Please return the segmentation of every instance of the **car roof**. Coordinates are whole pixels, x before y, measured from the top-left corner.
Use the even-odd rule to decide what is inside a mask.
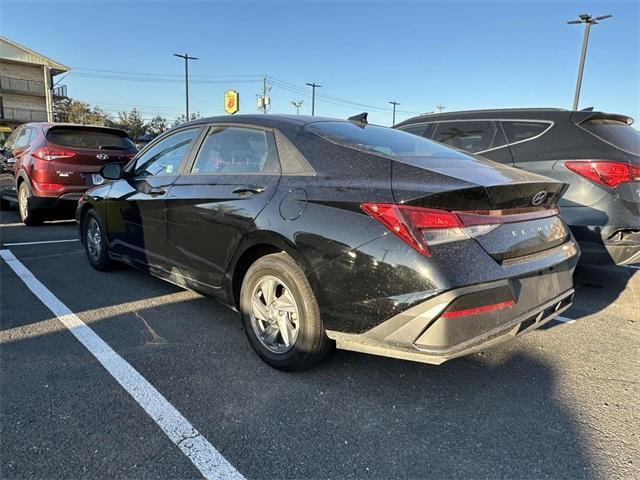
[[[558,108],[507,108],[505,109],[487,109],[477,110],[457,111],[442,113],[432,113],[416,116],[394,125],[394,128],[417,123],[426,123],[453,120],[500,119],[528,120],[569,121],[578,124],[590,119],[596,118],[613,119],[625,122],[630,125],[633,123],[633,119],[625,115],[598,111],[588,108],[581,110],[569,110]]]
[[[63,122],[28,122],[20,126],[36,127],[40,127],[45,132],[52,128],[67,127],[84,128],[99,129],[111,131],[115,131],[127,133],[122,129],[123,128],[106,126],[87,124],[82,124]]]
[[[484,109],[423,114],[406,120],[396,125],[397,126],[420,122],[433,122],[447,120],[482,119],[510,118],[515,119],[538,119],[542,120],[547,119],[569,118],[574,111],[557,108],[507,108],[503,109]]]
[[[276,114],[240,114],[236,115],[228,115],[207,117],[189,121],[179,126],[182,127],[189,125],[197,125],[211,123],[233,123],[250,124],[274,128],[280,128],[288,126],[292,126],[299,127],[311,123],[319,122],[336,121],[346,122],[349,120],[343,119],[315,116]]]

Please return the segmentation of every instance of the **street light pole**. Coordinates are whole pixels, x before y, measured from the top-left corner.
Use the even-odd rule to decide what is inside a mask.
[[[578,106],[581,87],[586,56],[591,25],[597,24],[602,20],[612,17],[612,15],[607,15],[596,17],[595,18],[588,14],[580,14],[578,20],[567,21],[568,24],[578,24],[585,23],[585,28],[583,38],[581,57],[579,67],[573,103],[573,110],[577,110]]]
[[[387,102],[393,106],[392,122],[392,126],[395,125],[396,110],[396,106],[399,105],[400,105],[400,103],[394,100],[392,101]]]
[[[312,111],[311,113],[313,117],[315,113],[315,92],[316,88],[319,88],[323,86],[318,84],[317,85],[314,81],[313,83],[306,83],[307,86],[311,86],[312,88]]]
[[[291,103],[296,109],[296,114],[299,115],[299,110],[303,103],[303,100],[298,100],[300,101],[292,101]]]
[[[174,56],[182,58],[185,60],[185,91],[186,113],[186,121],[189,121],[189,93],[188,70],[188,64],[189,60],[198,60],[198,57],[190,57],[187,52],[186,54],[174,54]]]

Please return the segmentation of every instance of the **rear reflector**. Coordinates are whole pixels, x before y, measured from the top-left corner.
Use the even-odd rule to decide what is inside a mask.
[[[42,160],[46,160],[48,161],[66,158],[71,158],[76,156],[76,152],[71,151],[62,149],[54,149],[47,147],[42,147],[35,150],[32,154],[32,156]]]
[[[428,246],[475,238],[485,234],[505,223],[512,223],[538,219],[556,215],[560,212],[555,208],[540,207],[520,209],[454,212],[396,204],[376,203],[362,203],[361,207],[365,212],[380,222],[414,249],[426,256],[430,255]]]
[[[511,307],[516,303],[512,300],[507,301],[491,304],[460,310],[448,311],[441,315],[442,318],[454,318],[458,317],[476,315],[478,314],[491,312]]]
[[[34,185],[37,189],[41,191],[46,190],[52,191],[59,190],[63,188],[63,185],[55,183],[39,182],[35,182],[34,180]]]
[[[604,186],[615,187],[623,183],[633,181],[640,181],[640,166],[634,165],[630,165],[626,163],[606,161],[565,161],[566,168],[594,182]]]

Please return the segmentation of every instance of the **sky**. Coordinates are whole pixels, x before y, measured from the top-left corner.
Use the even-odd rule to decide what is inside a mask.
[[[227,1],[58,1],[0,0],[0,34],[72,68],[71,73],[58,82],[68,86],[68,96],[97,105],[112,114],[135,107],[148,119],[158,114],[172,119],[184,112],[184,61],[172,55],[186,52],[200,59],[190,63],[190,109],[205,116],[223,114],[223,95],[230,88],[240,93],[240,113],[257,113],[256,98],[266,74],[271,88],[271,113],[296,113],[292,101],[304,100],[300,114],[311,114],[311,91],[304,83],[315,82],[323,86],[317,90],[316,115],[344,118],[368,110],[370,123],[392,124],[391,99],[400,102],[395,122],[444,106],[445,111],[485,108],[526,107],[572,107],[584,26],[565,23],[581,13],[610,14],[614,17],[592,27],[579,108],[593,106],[598,110],[627,114],[640,120],[640,1],[412,1],[263,1],[259,2]]]

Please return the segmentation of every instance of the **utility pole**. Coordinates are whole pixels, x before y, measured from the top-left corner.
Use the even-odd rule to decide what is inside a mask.
[[[393,106],[392,122],[392,126],[395,125],[396,107],[398,105],[400,105],[400,103],[394,100],[392,101],[387,102]]]
[[[187,52],[184,54],[174,54],[174,56],[182,58],[185,60],[185,91],[186,113],[186,121],[189,121],[189,97],[188,74],[188,64],[189,60],[198,60],[198,57],[190,57]]]
[[[436,105],[436,107],[439,113],[441,113],[445,108],[445,106],[440,104]]]
[[[316,88],[319,88],[323,86],[318,84],[317,85],[314,81],[313,83],[306,83],[306,85],[312,87],[312,111],[311,115],[314,116],[315,112],[315,92]]]
[[[567,21],[567,24],[578,24],[585,23],[585,28],[583,36],[583,40],[581,56],[573,104],[573,111],[578,109],[579,98],[581,87],[588,43],[591,25],[595,25],[599,23],[599,21],[612,17],[612,15],[605,15],[593,18],[590,14],[580,14],[578,20]]]
[[[303,103],[303,100],[298,100],[300,101],[292,101],[291,103],[296,109],[296,114],[299,115],[299,110]]]

